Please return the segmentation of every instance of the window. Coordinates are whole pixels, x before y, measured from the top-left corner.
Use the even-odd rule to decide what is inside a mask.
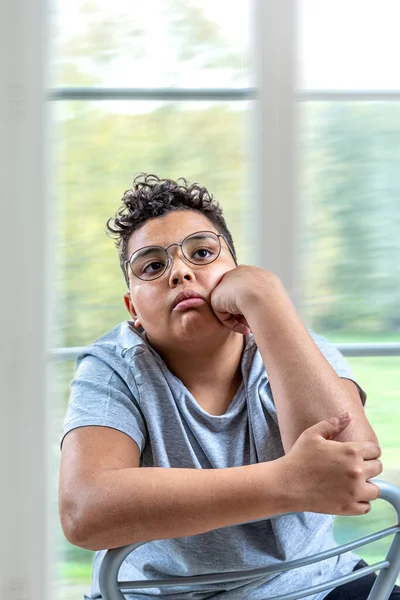
[[[52,86],[50,97],[52,101],[54,170],[52,183],[57,215],[57,313],[53,332],[54,356],[54,387],[60,402],[55,414],[54,481],[59,459],[59,439],[69,395],[69,385],[74,373],[76,348],[88,344],[128,317],[122,298],[126,286],[113,242],[105,233],[105,222],[117,211],[123,191],[130,187],[134,173],[144,171],[175,179],[182,176],[205,185],[223,207],[241,262],[252,262],[249,231],[248,206],[252,199],[248,184],[251,155],[250,133],[253,106],[252,73],[249,57],[250,2],[241,0],[233,5],[225,0],[217,3],[209,0],[150,0],[146,2],[118,0],[112,3],[97,0],[93,3],[77,0],[52,6],[53,37]],[[56,592],[58,600],[71,600],[88,591],[93,553],[74,547],[64,540],[54,505],[54,527],[56,531]]]
[[[298,10],[298,103],[299,129],[299,195],[301,211],[299,280],[302,293],[302,315],[310,326],[333,342],[344,345],[357,380],[367,393],[366,413],[380,440],[384,470],[381,478],[400,485],[398,426],[400,415],[398,404],[400,361],[400,282],[399,203],[400,180],[397,165],[400,155],[400,83],[396,60],[399,42],[394,29],[399,16],[400,5],[394,0],[353,2],[301,0]],[[362,519],[341,517],[336,519],[337,540],[341,542],[350,540],[394,522],[394,511],[379,499],[369,515]],[[370,564],[383,556],[391,541],[387,538],[360,549],[358,553]]]
[[[316,331],[341,347],[368,397],[366,411],[383,448],[384,478],[400,485],[397,396],[400,387],[399,208],[400,93],[397,64],[399,7],[396,1],[303,0],[296,5],[275,0],[241,0],[234,3],[223,0],[117,0],[113,2],[76,0],[53,5],[51,18],[53,31],[52,91],[54,170],[52,185],[57,215],[57,313],[53,335],[55,384],[60,403],[55,412],[54,482],[59,458],[58,443],[78,347],[88,344],[127,316],[122,301],[125,286],[113,243],[104,233],[105,221],[116,212],[119,200],[135,172],[152,171],[164,177],[183,177],[205,184],[223,206],[236,243],[240,262],[254,263],[278,273],[297,300],[302,318]],[[89,589],[92,553],[71,546],[63,539],[55,505],[53,511],[57,542],[56,599],[71,600]],[[383,521],[392,522],[391,509],[378,503],[366,519],[337,518],[336,525],[337,541],[356,538]],[[382,555],[390,542],[386,539],[358,551],[369,562]]]

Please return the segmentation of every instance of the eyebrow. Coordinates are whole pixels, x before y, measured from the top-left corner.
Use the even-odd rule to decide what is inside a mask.
[[[197,235],[191,235],[192,239],[202,239],[208,236],[204,233],[205,234]],[[215,232],[210,232],[213,233]],[[216,233],[215,235],[217,235]],[[187,237],[189,237],[188,235]]]
[[[154,250],[161,249],[163,247],[154,245],[155,246],[149,246],[141,248],[140,248],[131,254],[136,254],[139,256],[144,257],[146,256],[154,253]]]
[[[161,248],[164,249],[169,246],[163,246],[155,244],[151,246],[146,246],[142,248],[140,248],[132,253],[131,256],[134,254],[139,253],[138,255],[142,257],[150,254],[154,252],[154,248],[155,249]],[[189,235],[184,238],[185,239],[190,236],[195,240],[199,240],[203,239],[207,237],[207,233],[200,233],[196,235],[192,234],[187,234]],[[216,234],[214,235],[218,235],[217,233],[210,231],[210,232]],[[182,240],[181,244],[184,241]]]

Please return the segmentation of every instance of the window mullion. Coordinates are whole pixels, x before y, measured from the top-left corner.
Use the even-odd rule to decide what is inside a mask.
[[[255,154],[254,166],[255,190],[255,197],[253,223],[255,252],[255,261],[260,267],[273,272],[279,276],[295,303],[297,298],[296,264],[297,246],[297,209],[295,195],[296,186],[295,133],[295,50],[296,24],[294,0],[255,0],[253,17],[255,74],[257,94],[253,137]]]

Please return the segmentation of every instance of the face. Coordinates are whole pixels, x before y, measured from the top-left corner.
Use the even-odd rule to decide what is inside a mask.
[[[211,293],[226,272],[234,269],[236,265],[225,240],[221,237],[221,253],[214,262],[203,265],[192,264],[183,257],[179,246],[173,246],[167,250],[173,262],[164,274],[158,279],[147,281],[135,277],[128,264],[129,292],[124,297],[125,304],[134,321],[138,321],[145,330],[148,340],[154,344],[172,346],[186,340],[194,340],[204,336],[214,336],[216,331],[227,330],[216,317],[211,307],[210,300]],[[160,246],[165,247],[170,244],[181,243],[186,236],[199,231],[211,231],[218,234],[216,227],[203,215],[194,211],[175,211],[161,217],[149,220],[130,237],[128,248],[128,258],[134,252],[145,246]],[[173,304],[178,294],[184,291],[192,291],[201,295],[203,301],[189,301],[174,308]]]

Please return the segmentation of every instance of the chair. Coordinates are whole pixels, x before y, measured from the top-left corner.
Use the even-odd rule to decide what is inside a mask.
[[[109,550],[105,554],[101,564],[99,575],[99,586],[103,600],[126,600],[121,590],[129,591],[141,588],[158,588],[175,585],[201,584],[231,581],[252,578],[258,579],[263,575],[293,569],[338,555],[388,536],[395,534],[386,557],[379,562],[357,570],[345,576],[328,581],[328,582],[270,598],[267,600],[296,600],[352,581],[379,570],[380,572],[368,596],[368,600],[388,600],[400,571],[400,487],[385,481],[377,479],[370,480],[380,488],[380,499],[386,500],[396,509],[398,524],[359,539],[309,557],[294,560],[280,566],[271,566],[243,571],[235,571],[194,576],[177,577],[159,580],[139,580],[127,582],[118,582],[118,573],[123,560],[138,547],[147,542],[141,542]]]

